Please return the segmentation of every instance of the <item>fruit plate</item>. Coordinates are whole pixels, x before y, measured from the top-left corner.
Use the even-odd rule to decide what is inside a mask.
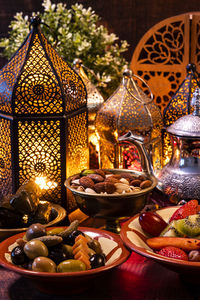
[[[121,238],[127,247],[133,251],[145,257],[152,259],[162,265],[173,271],[177,272],[181,275],[184,280],[193,283],[198,280],[200,272],[200,262],[185,261],[166,257],[160,255],[156,253],[149,247],[145,241],[150,237],[142,229],[139,223],[139,215],[136,215],[123,224],[120,234]],[[156,211],[167,223],[172,214],[181,206],[174,206],[172,207],[167,207]]]
[[[91,280],[105,275],[109,271],[118,266],[127,260],[130,254],[130,252],[124,245],[122,241],[118,235],[113,233],[98,229],[83,227],[79,227],[79,230],[93,238],[98,240],[106,257],[106,265],[95,269],[91,269],[86,271],[73,272],[53,273],[31,271],[15,265],[11,262],[6,259],[7,255],[6,253],[9,253],[9,247],[19,238],[23,237],[24,233],[20,233],[16,235],[12,236],[0,243],[0,265],[5,268],[9,270],[19,274],[24,277],[31,279],[31,280],[40,291],[48,294],[61,295],[69,294],[80,293],[86,289],[91,288],[92,284]],[[49,229],[58,228],[56,227],[52,227]]]

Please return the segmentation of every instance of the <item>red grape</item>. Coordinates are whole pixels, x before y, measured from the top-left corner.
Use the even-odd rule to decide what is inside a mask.
[[[168,224],[163,220],[161,216],[154,212],[148,211],[149,212],[144,212],[140,214],[139,218],[139,222],[141,226],[144,231],[152,236],[159,236],[160,234]]]

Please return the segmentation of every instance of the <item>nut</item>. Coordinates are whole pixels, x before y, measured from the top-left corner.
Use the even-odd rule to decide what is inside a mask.
[[[78,174],[76,175],[74,175],[71,180],[73,180],[80,179],[80,175]]]
[[[130,182],[131,187],[132,186],[139,187],[142,182],[141,180],[137,179],[133,180]]]
[[[121,178],[119,181],[122,183],[129,185],[129,180],[124,178]]]
[[[94,174],[95,172],[95,171],[90,169],[86,169],[81,172],[81,176],[87,176],[89,174]]]
[[[96,174],[88,174],[88,178],[89,177],[96,183],[104,181],[104,177],[100,176],[102,175]]]
[[[97,183],[94,185],[94,189],[97,193],[101,194],[99,193],[105,193],[105,192],[109,194],[111,194],[115,192],[116,190],[116,188],[114,184],[110,182],[99,182],[101,183]]]
[[[92,179],[91,178],[87,176],[84,176],[80,178],[79,181],[80,185],[81,185],[85,188],[92,188],[94,187],[94,183]]]
[[[74,179],[76,180],[72,180],[71,183],[72,184],[76,185],[80,185],[79,179]]]
[[[139,175],[138,178],[139,180],[143,181],[147,179],[144,175]]]
[[[104,179],[105,177],[105,172],[104,171],[100,169],[97,169],[96,168],[95,173],[101,175]]]
[[[95,190],[90,188],[86,188],[85,191],[86,193],[95,194],[96,194]]]
[[[153,183],[149,180],[146,180],[142,182],[141,181],[140,188],[143,189],[150,187],[152,184]]]
[[[128,180],[129,182],[137,178],[135,176],[125,172],[124,172],[120,174],[122,179],[123,178],[124,178]]]
[[[117,183],[121,181],[120,180],[112,176],[109,176],[105,178],[105,182]]]
[[[83,186],[78,186],[77,189],[77,191],[84,192],[85,190]]]
[[[131,190],[129,185],[125,184],[120,182],[121,183],[115,183],[116,191],[120,194],[126,192],[130,192]]]

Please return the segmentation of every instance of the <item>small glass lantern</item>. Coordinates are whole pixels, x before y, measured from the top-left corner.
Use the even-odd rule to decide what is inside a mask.
[[[66,62],[64,62],[47,40],[40,29],[40,19],[37,17],[32,20],[32,29],[22,45],[7,64],[0,71],[0,176],[0,190],[3,196],[14,192],[27,180],[34,179],[43,189],[43,199],[60,204],[70,209],[74,204],[72,199],[66,202],[66,189],[64,185],[65,179],[71,175],[83,169],[88,167],[89,158],[88,154],[87,131],[87,95],[85,86],[82,80]]]
[[[193,64],[188,64],[186,68],[187,69],[187,73],[186,77],[177,90],[168,104],[164,111],[163,117],[164,127],[165,129],[169,126],[171,125],[182,116],[190,114],[193,110],[192,106],[191,105],[191,101],[194,92],[197,87],[200,87],[200,83],[198,78],[198,74],[196,72],[196,66]],[[172,148],[170,138],[168,133],[164,129],[163,134],[163,165],[166,165],[169,161],[171,157],[172,153]]]
[[[129,68],[123,72],[123,79],[119,86],[112,96],[103,104],[97,114],[96,122],[96,126],[100,140],[100,162],[102,168],[125,168],[141,170],[141,166],[137,149],[125,142],[122,144],[118,144],[118,138],[126,133],[130,130],[134,134],[140,135],[145,138],[146,148],[150,155],[155,174],[161,169],[162,154],[161,130],[163,125],[161,113],[158,107],[153,102],[140,88],[132,78],[135,77],[145,83],[142,79],[135,75],[133,75],[131,70]],[[127,164],[127,159],[130,162]]]
[[[88,139],[89,147],[90,165],[90,169],[94,169],[99,167],[99,138],[98,138],[96,130],[95,125],[96,114],[101,105],[104,101],[103,97],[95,86],[89,79],[86,74],[84,70],[86,68],[88,72],[92,72],[93,71],[85,67],[80,59],[75,59],[73,63],[74,69],[79,75],[82,79],[86,87],[87,93],[87,97],[88,119]]]

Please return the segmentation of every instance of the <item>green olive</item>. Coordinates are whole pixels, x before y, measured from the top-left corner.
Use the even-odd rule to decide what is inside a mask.
[[[89,248],[90,248],[96,252],[94,253],[101,254],[102,254],[102,249],[100,243],[95,239],[93,239],[89,242],[88,243]]]
[[[47,229],[47,234],[50,235],[56,235],[65,230],[64,229],[63,227],[59,227],[61,228],[56,228],[48,230]]]
[[[35,223],[35,224],[30,225],[27,230],[26,233],[26,237],[27,241],[31,241],[30,240],[35,238],[38,237],[46,235],[46,230],[45,226],[39,223]]]
[[[56,272],[56,264],[50,259],[46,257],[40,256],[36,258],[35,258],[32,264],[32,269],[33,271],[42,272]]]
[[[89,256],[91,256],[97,253],[93,250],[94,249],[88,248],[89,252],[88,253]]]
[[[24,249],[25,254],[31,259],[33,259],[39,256],[42,256],[47,257],[48,255],[48,249],[46,245],[42,242],[38,240],[32,240],[30,241],[29,241],[25,244]]]
[[[64,244],[63,246],[63,250],[64,252],[67,256],[67,258],[73,258],[74,254],[73,256],[73,251],[72,246]]]
[[[57,272],[73,272],[82,271],[86,270],[86,265],[82,262],[80,260],[68,259],[70,260],[66,260],[60,263],[57,267]]]

